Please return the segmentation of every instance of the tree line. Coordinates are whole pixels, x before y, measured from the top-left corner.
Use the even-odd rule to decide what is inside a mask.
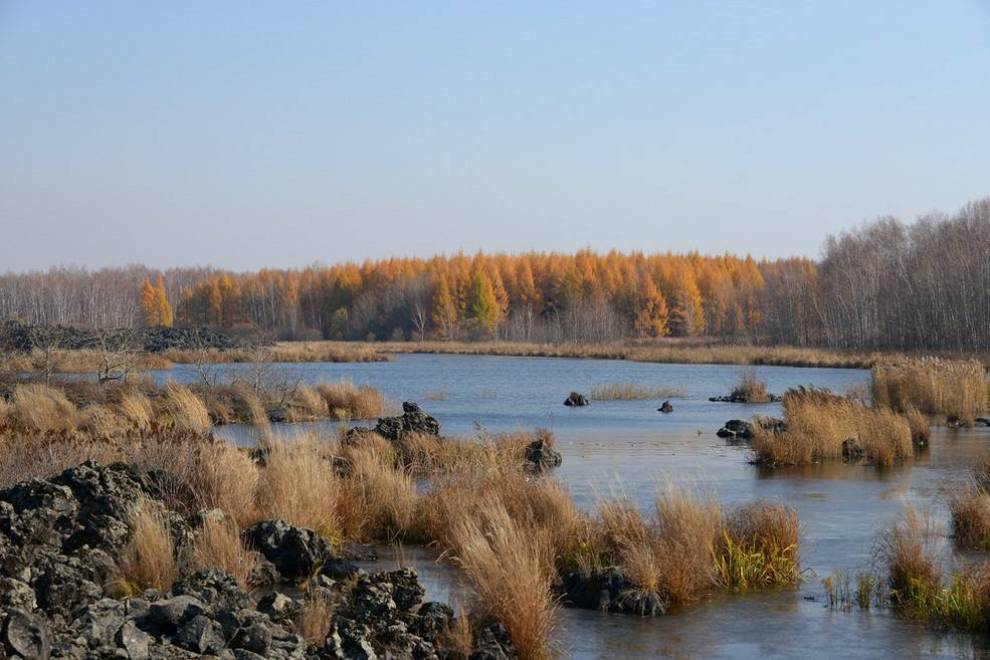
[[[492,339],[547,342],[607,342],[630,337],[703,336],[768,343],[845,348],[990,350],[990,198],[969,204],[953,215],[934,213],[909,224],[887,217],[827,239],[820,260],[801,258],[763,260],[729,255],[610,253],[458,254],[427,259],[396,258],[299,269],[235,273],[204,269],[170,269],[159,273],[140,266],[92,271],[65,268],[0,276],[0,319],[15,318],[31,323],[111,327],[162,325],[208,326],[231,330],[255,330],[280,339]]]

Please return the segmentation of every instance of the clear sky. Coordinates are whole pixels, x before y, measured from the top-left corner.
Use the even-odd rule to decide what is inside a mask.
[[[933,209],[955,210],[966,201],[990,195],[990,2],[984,0],[765,2],[255,2],[187,1],[63,2],[0,0],[0,271],[67,265],[211,265],[240,269],[455,251],[621,249],[751,253],[755,256],[817,255],[825,235],[886,213],[909,219]]]

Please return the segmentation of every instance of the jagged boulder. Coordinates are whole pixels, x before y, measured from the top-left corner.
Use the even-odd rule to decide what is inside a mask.
[[[585,395],[575,391],[572,391],[564,401],[564,405],[570,407],[579,407],[588,406],[590,402]]]
[[[540,473],[548,471],[561,465],[562,461],[562,455],[543,437],[539,437],[525,447],[525,457],[527,469],[533,472]]]
[[[329,542],[313,530],[295,526],[280,520],[270,520],[256,523],[244,531],[244,538],[247,544],[259,552],[274,565],[279,574],[284,578],[293,579],[308,577],[314,574],[332,555]]]
[[[717,432],[718,437],[732,439],[750,439],[754,437],[755,429],[751,423],[743,420],[733,419],[726,422]]]

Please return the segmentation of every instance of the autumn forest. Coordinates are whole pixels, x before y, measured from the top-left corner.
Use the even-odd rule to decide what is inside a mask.
[[[851,348],[990,350],[990,198],[967,205],[953,215],[934,213],[910,224],[886,217],[826,240],[819,260],[803,257],[769,260],[733,255],[606,253],[583,250],[576,253],[459,254],[429,258],[393,258],[321,267],[236,273],[198,267],[155,271],[140,266],[94,271],[64,269],[0,275],[0,319],[15,318],[34,323],[111,327],[143,325],[204,325],[236,331],[259,331],[278,339],[476,340],[487,339],[544,342],[607,342],[630,337],[709,337],[760,343]]]

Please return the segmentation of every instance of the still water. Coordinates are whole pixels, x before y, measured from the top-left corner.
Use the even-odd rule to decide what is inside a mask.
[[[803,468],[768,470],[751,465],[748,445],[725,442],[714,434],[725,420],[779,412],[779,404],[747,405],[708,402],[707,397],[727,393],[745,368],[719,365],[669,365],[618,361],[438,355],[399,355],[387,363],[271,365],[272,374],[291,381],[316,382],[346,378],[378,388],[394,401],[415,400],[441,421],[445,435],[474,435],[480,427],[493,431],[547,427],[554,432],[565,461],[555,474],[568,486],[580,506],[592,508],[596,494],[623,493],[650,508],[658,484],[687,483],[717,495],[727,506],[761,498],[796,506],[802,523],[801,558],[806,580],[797,588],[744,596],[722,596],[657,619],[563,609],[558,637],[566,656],[578,658],[685,657],[713,658],[820,657],[873,658],[943,657],[990,657],[990,639],[931,631],[923,625],[900,620],[887,612],[829,611],[824,605],[820,580],[838,569],[852,575],[870,567],[878,534],[909,503],[928,509],[945,521],[944,492],[966,477],[966,471],[990,450],[990,428],[957,431],[935,429],[930,448],[909,465],[886,469],[837,463]],[[758,366],[757,373],[776,394],[796,385],[812,385],[842,392],[867,385],[868,371]],[[675,411],[667,416],[656,411],[660,400],[597,402],[586,408],[566,408],[561,402],[572,389],[588,393],[594,385],[629,380],[645,388],[674,388],[684,395],[670,399]],[[397,559],[420,569],[432,599],[456,601],[463,598],[456,573],[424,551],[405,548]],[[186,382],[199,377],[191,367],[181,366],[157,376]],[[249,430],[234,426],[219,430],[236,442],[251,442]],[[212,369],[225,376],[251,372],[251,365],[219,365]]]

